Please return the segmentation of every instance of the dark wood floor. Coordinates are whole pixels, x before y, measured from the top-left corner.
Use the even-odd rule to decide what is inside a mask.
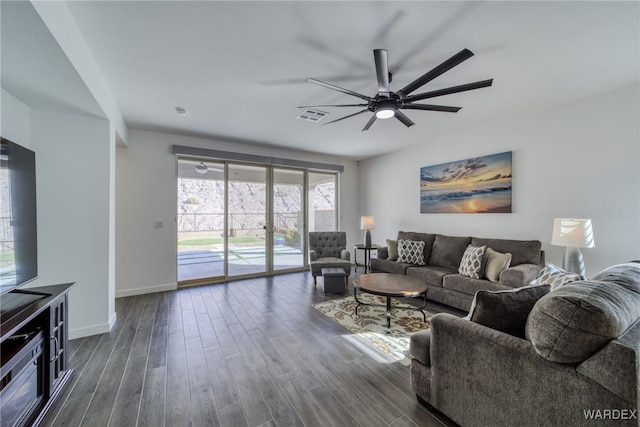
[[[183,289],[175,291],[116,299],[117,322],[111,333],[74,340],[70,342],[69,365],[75,372],[72,382],[54,408],[46,423],[55,426],[327,426],[442,426],[452,424],[438,414],[432,414],[419,405],[409,387],[409,369],[398,363],[385,364],[374,361],[343,337],[347,331],[312,308],[311,304],[335,297],[323,295],[321,283],[315,289],[310,274],[305,272]]]

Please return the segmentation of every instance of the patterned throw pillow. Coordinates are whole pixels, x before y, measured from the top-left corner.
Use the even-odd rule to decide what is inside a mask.
[[[476,246],[468,245],[464,253],[458,269],[459,273],[474,279],[479,279],[481,275],[486,248],[486,246]]]
[[[552,290],[555,289],[564,284],[580,280],[584,280],[583,276],[579,274],[571,273],[551,263],[547,262],[545,267],[540,271],[536,279],[530,283],[533,285],[541,285],[546,284],[550,285]]]
[[[425,242],[421,241],[417,241],[398,239],[398,257],[397,262],[404,263],[419,265],[425,265],[424,258],[424,250]]]

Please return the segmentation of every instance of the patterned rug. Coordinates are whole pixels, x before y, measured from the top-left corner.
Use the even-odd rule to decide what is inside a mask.
[[[377,304],[383,306],[369,306],[361,305],[358,309],[358,316],[353,313],[357,304],[353,296],[327,301],[313,305],[316,310],[337,322],[342,326],[354,334],[354,338],[385,359],[398,362],[406,366],[410,366],[410,358],[408,353],[409,345],[409,338],[412,333],[429,328],[432,314],[426,311],[427,322],[423,322],[422,314],[418,311],[400,308],[392,308],[391,328],[387,331],[386,324],[386,298],[378,296],[359,294],[358,299],[363,302]],[[392,307],[407,306],[405,302],[392,298]]]

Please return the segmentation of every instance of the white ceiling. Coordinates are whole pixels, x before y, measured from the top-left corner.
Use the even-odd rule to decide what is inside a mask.
[[[307,150],[360,160],[415,144],[434,142],[447,133],[484,122],[498,120],[568,102],[640,81],[640,15],[638,2],[417,2],[377,1],[339,2],[101,1],[71,1],[67,5],[130,127]],[[377,91],[372,49],[387,48],[393,79],[391,90],[397,90],[462,49],[471,49],[476,55],[414,93],[494,78],[493,87],[430,99],[427,103],[464,107],[457,114],[408,110],[407,114],[417,124],[409,129],[396,120],[378,120],[368,132],[360,131],[370,117],[369,113],[325,126],[319,124],[354,112],[359,108],[322,108],[331,114],[318,124],[296,119],[300,105],[358,103],[359,99],[304,82],[306,77],[314,77],[371,96]],[[174,107],[183,107],[190,113],[185,117],[178,117]],[[11,85],[26,84],[14,75]]]

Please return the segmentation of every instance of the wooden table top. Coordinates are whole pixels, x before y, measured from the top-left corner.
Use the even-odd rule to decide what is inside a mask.
[[[421,295],[426,292],[428,287],[426,283],[418,279],[402,275],[385,273],[372,273],[360,275],[353,279],[353,286],[361,291],[377,295],[393,297],[413,297]]]

